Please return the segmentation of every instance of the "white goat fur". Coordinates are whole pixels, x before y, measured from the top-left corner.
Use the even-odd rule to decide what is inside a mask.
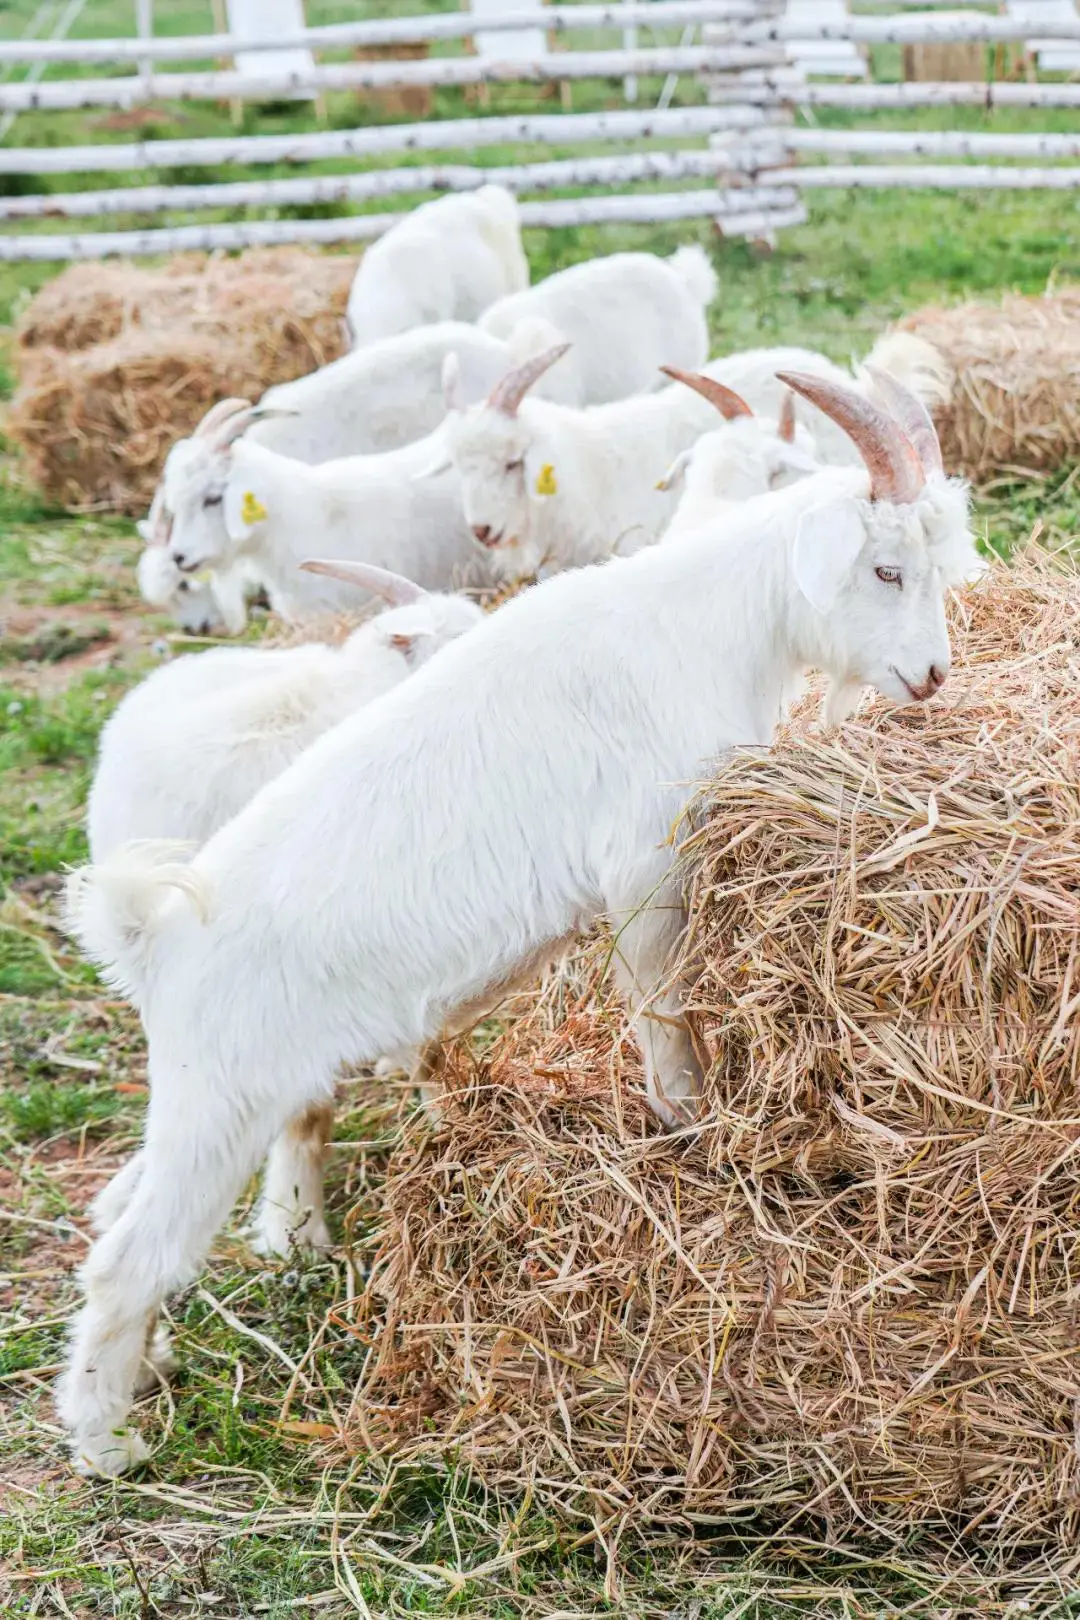
[[[665,260],[649,253],[622,253],[590,260],[562,271],[493,305],[480,320],[481,329],[506,339],[522,319],[542,319],[558,329],[574,346],[561,365],[576,379],[582,404],[602,404],[659,387],[658,366],[668,364],[691,370],[699,368],[709,353],[705,312],[717,294],[717,278],[702,248],[686,245]]]
[[[481,608],[462,596],[430,594],[370,617],[337,648],[316,642],[285,649],[222,648],[177,659],[156,671],[124,698],[103,730],[88,808],[88,838],[92,861],[110,860],[125,844],[155,840],[195,851],[326,730],[396,687],[443,646],[483,620]],[[305,1119],[282,1133],[271,1152],[264,1195],[256,1220],[256,1247],[263,1253],[288,1254],[292,1241],[319,1247],[329,1244],[322,1203],[321,1136],[313,1153],[313,1123]],[[125,1166],[120,1190],[109,1184],[94,1210],[103,1231],[118,1215],[129,1193],[130,1172]]]
[[[438,432],[395,451],[305,465],[264,447],[246,435],[208,457],[200,440],[187,441],[199,451],[195,461],[166,468],[167,499],[174,513],[169,552],[186,571],[220,570],[227,580],[241,564],[267,588],[272,608],[288,621],[356,606],[355,586],[299,570],[298,564],[313,552],[388,567],[428,589],[491,583],[496,571],[474,543],[464,519],[457,477],[452,470],[419,478],[443,452]]]
[[[445,321],[474,321],[494,302],[529,286],[529,269],[521,244],[517,203],[511,192],[497,185],[487,185],[470,194],[446,196],[416,207],[364,252],[350,291],[346,318],[356,347],[427,324]]]
[[[933,477],[913,504],[870,503],[866,471],[834,468],[743,505],[725,526],[685,534],[629,559],[561,575],[511,601],[395,691],[324,735],[185,864],[143,845],[70,879],[68,922],[88,953],[141,1010],[148,1036],[151,1095],[145,1135],[145,1169],[116,1223],[93,1247],[82,1273],[87,1302],[76,1323],[58,1403],[80,1467],[115,1474],[146,1454],[140,1437],[123,1429],[149,1328],[163,1295],[192,1277],[247,1178],[285,1122],[329,1098],[338,1066],[421,1044],[599,915],[616,930],[616,969],[644,1047],[649,1095],[669,1120],[698,1085],[693,1054],[674,990],[656,991],[684,925],[668,836],[691,784],[732,747],[766,745],[805,669],[817,665],[840,684],[870,683],[899,704],[949,658],[942,585],[967,573],[973,557],[964,489]],[[903,589],[878,578],[880,566],[903,569]]]
[[[679,491],[657,487],[678,457],[718,423],[715,407],[677,382],[656,393],[583,409],[566,407],[528,395],[513,417],[488,402],[453,412],[446,425],[446,444],[460,480],[465,519],[489,548],[493,567],[505,580],[582,565],[616,553],[626,555],[655,541],[673,519]],[[775,373],[796,369],[851,388],[853,377],[824,356],[798,347],[748,351],[712,361],[699,369],[739,394],[754,411],[776,418],[785,392]],[[926,398],[925,372],[935,352],[925,341],[902,334],[883,339],[867,360],[882,367],[883,351],[901,381]],[[802,418],[821,462],[843,464],[859,461],[853,444],[831,419],[808,406]]]

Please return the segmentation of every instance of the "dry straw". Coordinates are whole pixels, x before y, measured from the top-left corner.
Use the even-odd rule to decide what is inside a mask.
[[[1035,297],[1007,296],[997,305],[975,303],[953,308],[927,308],[906,318],[900,325],[934,343],[957,371],[951,402],[935,415],[947,467],[982,483],[994,478],[1049,472],[1080,457],[1080,288]]]
[[[26,451],[30,472],[50,501],[80,509],[108,508],[138,515],[146,511],[169,446],[190,432],[208,408],[220,398],[237,394],[258,398],[267,387],[307,373],[342,353],[342,319],[356,260],[285,248],[256,250],[233,259],[187,256],[161,269],[142,269],[130,264],[76,265],[39,292],[19,326],[17,357],[20,381],[6,430]]]
[[[599,974],[556,978],[483,1056],[462,1041],[447,1058],[450,1101],[437,1129],[415,1123],[391,1165],[371,1301],[384,1314],[352,1412],[357,1442],[410,1458],[456,1455],[484,1479],[619,1527],[688,1519],[785,1548],[852,1541],[899,1570],[917,1550],[923,1566],[1009,1580],[1015,1595],[1075,1577],[1080,1516],[1080,1038],[1080,592],[1075,579],[1033,556],[966,593],[953,611],[957,672],[929,709],[873,710],[829,738],[797,722],[768,756],[738,758],[703,790],[683,852],[693,921],[688,958],[696,1032],[712,1066],[700,1125],[675,1141],[660,1134],[640,1098],[639,1057]]]

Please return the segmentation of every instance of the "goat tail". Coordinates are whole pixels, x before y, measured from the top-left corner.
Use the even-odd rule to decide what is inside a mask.
[[[719,289],[718,277],[704,249],[698,243],[679,247],[666,262],[685,287],[690,297],[705,309],[715,300]]]
[[[925,338],[910,332],[892,330],[878,339],[866,360],[866,364],[888,372],[915,394],[930,408],[946,404],[950,398],[955,380],[955,369],[940,350]]]
[[[139,1008],[151,960],[154,939],[169,895],[181,892],[204,923],[209,915],[209,896],[205,880],[180,856],[192,852],[196,846],[175,841],[144,841],[129,843],[102,862],[71,870],[67,879],[64,908],[65,927],[98,968],[108,984],[128,997]]]

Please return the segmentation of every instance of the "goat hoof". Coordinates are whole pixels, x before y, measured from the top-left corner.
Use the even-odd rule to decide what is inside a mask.
[[[154,1393],[167,1383],[176,1366],[175,1356],[166,1330],[160,1324],[156,1329],[141,1362],[134,1389],[134,1395],[137,1400]]]
[[[116,1478],[147,1460],[151,1450],[136,1430],[121,1429],[101,1436],[75,1441],[73,1445],[73,1463],[77,1472],[87,1477]]]
[[[310,1217],[299,1224],[285,1210],[275,1207],[260,1211],[248,1237],[249,1245],[255,1253],[263,1257],[288,1259],[298,1250],[325,1252],[333,1250],[334,1242],[324,1219]]]

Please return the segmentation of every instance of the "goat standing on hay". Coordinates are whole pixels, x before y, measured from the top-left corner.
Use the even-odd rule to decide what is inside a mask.
[[[82,1268],[86,1302],[75,1324],[58,1402],[80,1468],[116,1475],[147,1454],[140,1436],[124,1426],[164,1294],[191,1278],[249,1176],[287,1122],[331,1098],[337,1068],[422,1044],[462,1021],[601,915],[616,932],[618,977],[642,1036],[649,1096],[662,1119],[677,1123],[701,1081],[677,995],[664,976],[684,923],[669,837],[691,783],[734,746],[766,746],[805,670],[823,668],[843,694],[870,683],[894,703],[925,702],[944,682],[950,661],[942,591],[974,563],[965,489],[944,479],[934,429],[919,402],[894,386],[892,416],[850,390],[808,375],[783,379],[845,426],[866,467],[832,469],[748,503],[724,521],[606,566],[566,573],[511,601],[378,703],[336,726],[266,787],[186,865],[161,848],[132,846],[70,878],[68,922],[86,950],[140,1008],[149,1040],[150,1097],[140,1177]]]

